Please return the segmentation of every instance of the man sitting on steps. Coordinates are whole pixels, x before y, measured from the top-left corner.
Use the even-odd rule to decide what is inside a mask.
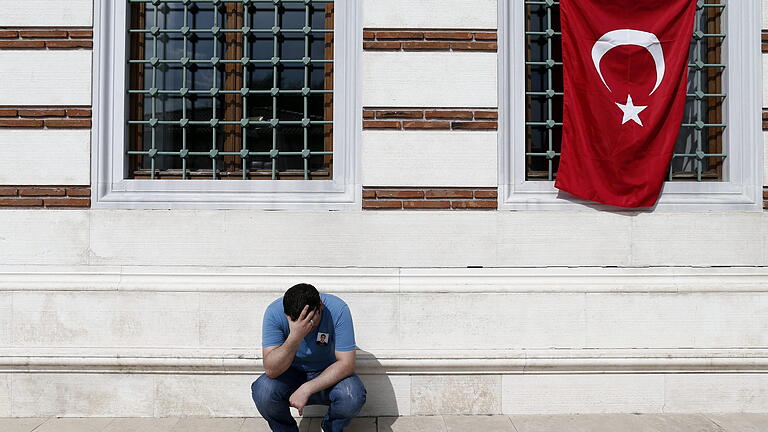
[[[345,302],[333,295],[319,293],[311,284],[299,284],[290,288],[281,299],[277,299],[268,306],[264,315],[262,345],[265,374],[252,383],[252,396],[259,412],[267,421],[273,432],[298,432],[297,424],[290,412],[289,406],[297,408],[301,416],[305,405],[329,405],[329,409],[322,422],[323,432],[341,432],[360,411],[366,400],[366,391],[359,377],[354,374],[356,348],[352,318],[348,307]]]

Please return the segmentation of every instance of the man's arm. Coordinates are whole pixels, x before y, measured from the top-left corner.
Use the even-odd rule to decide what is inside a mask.
[[[354,374],[355,366],[356,353],[353,349],[352,351],[335,351],[336,361],[328,367],[319,375],[315,378],[305,383],[290,396],[289,401],[290,405],[298,409],[301,416],[304,407],[307,403],[309,397],[313,394],[331,387],[342,380]]]
[[[290,331],[288,336],[283,344],[279,346],[264,347],[262,350],[263,358],[263,362],[266,374],[270,378],[274,379],[280,376],[289,368],[293,361],[297,350],[303,338],[311,331],[313,326],[312,322],[316,315],[316,311],[308,312],[310,306],[305,306],[296,322],[288,319]]]

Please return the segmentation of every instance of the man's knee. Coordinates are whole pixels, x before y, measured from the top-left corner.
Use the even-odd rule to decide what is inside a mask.
[[[266,408],[271,405],[283,401],[287,401],[288,397],[288,386],[284,383],[278,380],[270,378],[265,374],[264,374],[251,384],[252,393],[252,397],[258,408]]]
[[[366,396],[367,392],[362,382],[356,374],[341,381],[333,388],[332,395],[332,400],[335,410],[336,415],[349,418],[356,416],[362,408],[366,401]]]

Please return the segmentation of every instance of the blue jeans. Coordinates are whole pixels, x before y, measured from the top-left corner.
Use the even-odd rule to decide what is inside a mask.
[[[300,386],[318,376],[321,372],[305,372],[294,368],[290,368],[276,379],[271,379],[265,373],[252,383],[252,397],[260,414],[268,423],[273,432],[298,432],[298,427],[290,412],[288,399]],[[322,422],[323,429],[327,432],[341,432],[360,411],[366,400],[366,390],[362,382],[356,374],[342,380],[333,386],[310,396],[307,405],[328,405],[329,409]]]

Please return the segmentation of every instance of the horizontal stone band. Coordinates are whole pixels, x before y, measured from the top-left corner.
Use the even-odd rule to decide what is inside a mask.
[[[768,268],[757,267],[701,268],[652,267],[646,268],[495,268],[438,269],[310,268],[289,267],[279,268],[218,268],[209,270],[203,267],[192,270],[188,267],[75,266],[64,267],[0,265],[0,291],[138,291],[161,292],[242,292],[283,293],[282,288],[298,278],[315,281],[316,286],[333,286],[334,293],[663,293],[768,292]]]
[[[400,350],[394,351],[358,352],[357,369],[360,374],[512,374],[581,373],[648,373],[721,372],[725,373],[756,372],[768,370],[768,350],[748,349],[729,349],[715,350],[681,349],[659,350],[635,349],[627,350],[581,349],[559,350],[483,350],[449,351]],[[264,371],[258,349],[233,351],[167,349],[163,350],[96,350],[92,348],[62,349],[46,349],[13,348],[0,350],[0,373],[27,372],[88,373],[147,373],[254,374]]]

